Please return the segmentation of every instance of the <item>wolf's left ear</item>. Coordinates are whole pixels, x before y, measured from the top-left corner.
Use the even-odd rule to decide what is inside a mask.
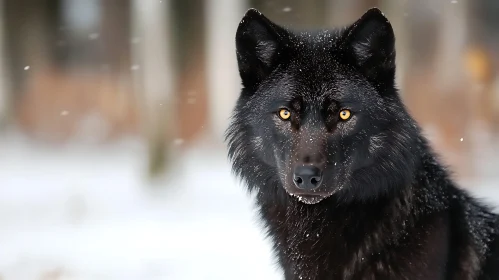
[[[390,23],[380,10],[376,8],[372,8],[365,13],[360,19],[353,24],[345,31],[344,40],[342,45],[349,54],[353,55],[355,62],[365,74],[368,79],[377,84],[384,83],[393,83],[395,76],[395,37],[392,27]]]
[[[237,30],[236,37],[236,47],[239,70],[243,85],[247,88],[255,89],[260,83],[275,67],[277,63],[279,52],[283,45],[287,32],[282,28],[276,25],[255,9],[249,9],[241,21]]]

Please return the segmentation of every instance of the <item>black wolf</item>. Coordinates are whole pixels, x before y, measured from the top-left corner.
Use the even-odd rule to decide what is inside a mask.
[[[316,31],[292,31],[274,23],[254,9],[249,10],[241,21],[236,34],[237,57],[243,88],[235,108],[231,125],[227,131],[229,154],[235,173],[243,179],[250,191],[256,192],[258,207],[286,279],[499,279],[499,257],[498,216],[457,187],[422,135],[421,130],[405,108],[394,84],[395,68],[394,34],[390,23],[380,11],[374,8],[368,11],[352,25],[340,29]]]

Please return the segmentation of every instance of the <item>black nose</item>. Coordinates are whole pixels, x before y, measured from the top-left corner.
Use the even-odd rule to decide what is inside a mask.
[[[294,182],[297,188],[304,190],[311,190],[315,189],[319,187],[322,181],[322,173],[320,169],[312,165],[306,165],[302,166],[295,167],[294,176]]]

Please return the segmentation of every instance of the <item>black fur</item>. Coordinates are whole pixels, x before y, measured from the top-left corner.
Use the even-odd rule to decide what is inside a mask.
[[[240,23],[236,36],[237,57],[243,88],[234,111],[232,122],[227,131],[227,140],[234,171],[247,185],[250,191],[256,192],[259,209],[286,279],[499,279],[499,260],[498,217],[455,185],[428,145],[418,126],[406,110],[395,87],[395,40],[391,25],[378,9],[371,9],[352,25],[341,29],[317,31],[291,31],[272,22],[256,10],[250,9]],[[295,166],[312,164],[322,170],[323,181],[318,189],[310,191],[299,190],[292,181]],[[348,121],[339,119],[339,111],[347,108],[353,113]],[[292,114],[289,120],[280,120],[278,113],[283,107]]]

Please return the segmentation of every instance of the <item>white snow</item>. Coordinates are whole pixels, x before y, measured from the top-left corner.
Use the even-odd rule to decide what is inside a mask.
[[[257,221],[251,198],[231,175],[223,150],[198,149],[189,151],[175,160],[172,173],[153,183],[148,183],[144,176],[146,148],[138,141],[128,141],[99,148],[92,148],[81,145],[52,146],[36,144],[18,135],[0,135],[0,279],[7,279],[210,279],[281,279],[269,246]]]

